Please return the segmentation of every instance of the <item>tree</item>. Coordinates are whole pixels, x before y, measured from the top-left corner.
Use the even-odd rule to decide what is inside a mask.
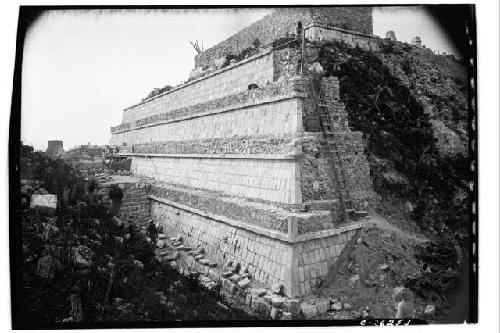
[[[201,54],[203,51],[203,41],[201,44],[201,48],[199,42],[197,39],[195,43],[194,44],[191,40],[190,43],[193,47],[196,50],[197,54]]]

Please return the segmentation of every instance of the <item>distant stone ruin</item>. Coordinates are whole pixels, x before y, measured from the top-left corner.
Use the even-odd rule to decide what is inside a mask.
[[[391,30],[392,31],[387,31],[386,34],[386,38],[392,41],[396,41],[396,37],[395,32]]]
[[[333,266],[346,244],[366,222],[365,218],[377,202],[363,145],[361,132],[351,131],[344,106],[339,97],[339,80],[335,77],[322,78],[317,86],[311,83],[308,43],[320,41],[341,40],[349,45],[377,51],[386,40],[372,36],[372,16],[370,7],[281,8],[222,42],[196,55],[195,60],[196,75],[188,82],[125,109],[121,125],[112,128],[111,145],[120,146],[119,154],[132,159],[131,170],[135,175],[153,177],[155,181],[148,188],[151,218],[165,229],[168,237],[181,236],[185,245],[193,249],[203,247],[206,257],[222,266],[230,262],[246,267],[253,281],[264,286],[281,285],[283,294],[293,297],[309,294]],[[246,57],[232,58],[252,45],[253,53]]]
[[[422,41],[420,37],[419,36],[415,36],[412,40],[411,44],[418,47],[422,47]]]
[[[46,152],[46,154],[50,155],[54,155],[59,154],[64,152],[63,145],[63,141],[61,140],[49,140],[48,142],[48,146]]]

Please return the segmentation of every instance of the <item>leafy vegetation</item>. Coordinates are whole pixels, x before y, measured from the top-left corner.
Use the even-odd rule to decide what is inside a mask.
[[[108,211],[108,202],[82,195],[71,204],[62,206],[54,217],[37,210],[27,208],[21,212],[22,226],[22,271],[20,277],[21,300],[13,310],[16,322],[20,327],[29,328],[68,323],[88,326],[94,323],[107,323],[121,321],[132,321],[140,323],[151,321],[171,322],[178,320],[222,320],[251,319],[249,315],[240,310],[232,309],[218,290],[208,290],[198,283],[196,276],[184,276],[168,264],[158,260],[155,255],[155,247],[133,220],[123,221],[112,216]],[[46,158],[41,154],[27,151],[22,161],[30,161],[31,174],[41,176],[47,184],[55,184],[53,188],[57,189],[57,179],[73,179],[75,172],[57,160]],[[117,186],[108,193],[112,199],[120,201],[124,192]],[[60,171],[59,173],[38,173],[42,165]],[[95,188],[91,182],[88,187]]]

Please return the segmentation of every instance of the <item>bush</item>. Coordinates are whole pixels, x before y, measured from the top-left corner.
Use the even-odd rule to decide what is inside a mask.
[[[111,200],[116,201],[120,201],[120,203],[123,198],[124,194],[123,190],[118,186],[119,185],[113,184],[110,188],[108,195]]]

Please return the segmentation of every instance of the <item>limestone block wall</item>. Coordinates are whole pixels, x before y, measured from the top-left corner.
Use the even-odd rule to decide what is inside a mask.
[[[335,264],[341,252],[349,241],[356,235],[358,228],[354,228],[350,230],[343,230],[338,234],[319,239],[310,240],[296,245],[296,254],[298,262],[298,286],[300,295],[310,294],[312,290],[315,286],[318,279],[321,279],[326,277],[330,268]]]
[[[226,194],[288,204],[300,203],[301,199],[299,187],[297,163],[292,159],[236,159],[219,157],[211,158],[207,155],[195,157],[187,156],[166,158],[160,157],[148,157],[134,156],[130,170],[135,174],[153,177],[157,180],[189,187],[217,191]]]
[[[272,237],[265,233],[260,233],[235,225],[231,225],[222,221],[204,216],[195,212],[159,202],[153,201],[151,208],[152,219],[163,226],[168,236],[183,236],[183,243],[193,248],[200,247],[204,248],[207,257],[218,262],[220,266],[230,260],[248,268],[249,272],[254,279],[269,286],[279,282],[283,285],[285,295],[294,297],[309,294],[319,278],[323,278],[327,276],[329,270],[336,261],[346,244],[363,225],[359,222],[337,229],[333,232],[317,237],[297,239],[279,239]]]
[[[136,218],[139,224],[146,224],[151,217],[150,202],[149,195],[150,185],[146,182],[123,182],[117,184],[123,190],[124,194],[120,208],[120,218],[125,219],[131,214]],[[107,196],[109,192],[110,184],[103,184],[98,192]]]
[[[377,52],[381,50],[381,39],[370,35],[355,32],[337,28],[324,26],[320,24],[312,24],[310,29],[306,30],[306,37],[311,40],[317,40],[320,38],[323,40],[338,41],[342,41],[348,45],[352,47],[359,47],[366,50]]]
[[[167,122],[178,121],[194,117],[215,113],[226,112],[230,110],[268,103],[288,98],[301,96],[304,88],[304,80],[296,77],[290,80],[275,82],[253,89],[247,90],[234,94],[211,100],[203,103],[182,107],[148,116],[142,118],[131,122],[122,123],[117,126],[111,127],[111,133],[114,134],[138,128]]]
[[[214,215],[223,216],[238,222],[284,233],[288,233],[288,217],[290,212],[276,206],[261,204],[246,201],[229,196],[224,196],[219,192],[196,189],[185,188],[163,183],[152,187],[151,195],[157,198],[164,199],[182,204]]]
[[[264,135],[280,136],[295,133],[302,130],[301,98],[288,98],[268,103],[255,105],[239,109],[233,109],[223,112],[215,111],[204,116],[197,116],[181,121],[168,121],[164,123],[148,125],[136,129],[113,134],[111,141],[112,146],[125,144],[132,145],[156,142],[191,140],[202,140],[220,138],[229,138],[237,136]]]
[[[153,220],[157,221],[163,225],[167,233],[171,235],[181,235],[184,239],[183,243],[194,248],[200,246],[205,249],[207,257],[218,261],[220,266],[229,260],[240,262],[242,266],[247,265],[249,273],[258,281],[270,285],[277,283],[285,284],[286,275],[290,275],[290,267],[286,267],[286,263],[291,261],[291,251],[286,244],[246,230],[210,219],[157,202],[153,202],[151,209]]]
[[[134,215],[140,225],[145,225],[151,217],[150,214],[150,203],[148,191],[148,186],[141,187],[129,187],[125,189],[124,198],[120,210],[120,217],[123,219],[127,218],[130,214]]]
[[[190,82],[175,88],[163,94],[130,107],[124,110],[123,118],[122,122],[125,123],[163,112],[167,112],[176,109],[205,102],[247,90],[250,84],[256,84],[259,86],[263,86],[273,81],[273,56],[271,52],[265,52],[224,68],[212,74]]]

